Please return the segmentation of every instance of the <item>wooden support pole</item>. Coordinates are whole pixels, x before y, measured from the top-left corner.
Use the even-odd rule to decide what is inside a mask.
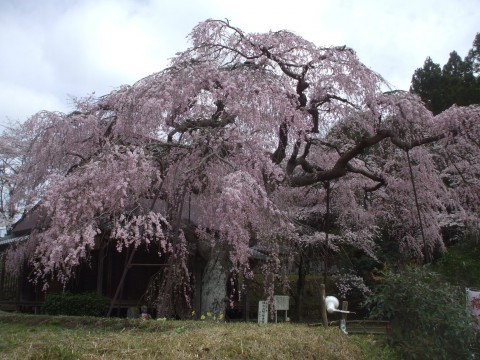
[[[347,313],[343,312],[341,315],[340,329],[346,334],[347,334]],[[348,311],[348,301],[343,301],[342,304],[342,310],[344,311]]]
[[[343,301],[342,304],[342,310],[344,311],[348,311],[348,301]],[[342,320],[346,321],[345,322],[346,324],[347,314],[348,313],[342,313]]]
[[[104,267],[105,251],[106,245],[105,245],[101,243],[99,246],[97,264],[97,294],[99,295],[103,295],[103,287]]]
[[[250,308],[249,286],[249,281],[250,280],[245,277],[244,276],[244,281],[243,300],[244,310],[243,317],[245,322],[249,322],[250,320],[250,316],[249,312]]]
[[[328,326],[328,321],[326,308],[325,299],[326,298],[325,291],[325,284],[322,284],[320,285],[321,289],[321,304],[322,322],[323,325],[326,329]]]
[[[410,151],[406,150],[407,159],[409,168],[410,175],[412,186],[417,213],[421,235],[423,243],[424,251],[424,263],[428,264],[429,263],[431,262],[430,255],[430,253],[427,246],[422,217],[421,210],[419,204],[417,192],[410,159],[409,152]]]

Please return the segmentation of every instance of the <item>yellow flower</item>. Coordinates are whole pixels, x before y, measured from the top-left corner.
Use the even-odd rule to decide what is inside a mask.
[[[205,315],[202,315],[201,318],[201,320],[205,320]]]
[[[207,316],[210,317],[213,315],[209,312],[207,312]]]
[[[195,315],[195,311],[192,311],[191,315],[192,314],[193,317]]]
[[[216,320],[216,316],[213,316],[213,320],[215,321]]]
[[[220,314],[219,317],[220,320],[222,320],[224,316],[223,314]]]

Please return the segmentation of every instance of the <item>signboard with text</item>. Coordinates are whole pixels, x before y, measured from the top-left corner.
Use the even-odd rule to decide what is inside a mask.
[[[467,305],[473,320],[475,326],[479,331],[480,329],[480,291],[476,291],[469,289],[467,289]]]
[[[260,324],[264,324],[268,323],[268,302],[266,301],[259,301],[258,310],[258,323]]]

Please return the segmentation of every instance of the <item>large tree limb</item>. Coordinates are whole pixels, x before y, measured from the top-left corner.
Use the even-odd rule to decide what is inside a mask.
[[[364,169],[354,167],[353,165],[349,164],[347,164],[347,170],[352,173],[355,173],[360,174],[378,183],[374,185],[369,187],[365,187],[364,189],[365,191],[369,191],[371,192],[377,190],[383,186],[387,184],[384,178],[383,177],[372,173]]]
[[[275,151],[271,156],[271,160],[277,165],[281,163],[286,156],[286,148],[288,144],[288,125],[286,121],[283,121],[279,128],[278,141],[277,149]]]
[[[303,163],[296,161],[295,163],[290,159],[286,169],[288,180],[292,186],[297,187],[306,186],[325,181],[337,179],[344,176],[352,168],[349,162],[357,156],[361,154],[368,148],[388,138],[396,146],[406,151],[418,146],[434,142],[444,138],[446,134],[440,134],[408,142],[402,140],[391,130],[378,130],[376,134],[368,138],[363,139],[349,150],[340,155],[333,167],[328,170],[307,172],[301,175],[293,175],[293,172],[297,165],[305,169]],[[292,155],[295,155],[295,148],[294,151]]]
[[[219,114],[218,110],[211,118],[206,119],[200,118],[202,119],[192,120],[186,121],[178,125],[174,126],[174,130],[171,131],[168,135],[168,142],[173,142],[173,136],[178,133],[183,133],[187,131],[202,128],[220,128],[225,126],[234,122],[235,116],[226,113],[222,111]]]

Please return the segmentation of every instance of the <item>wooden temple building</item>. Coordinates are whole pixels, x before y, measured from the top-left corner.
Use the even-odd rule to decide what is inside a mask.
[[[166,264],[158,254],[158,250],[153,243],[148,248],[143,244],[135,250],[129,249],[118,252],[114,242],[99,242],[91,252],[87,260],[77,267],[76,272],[65,287],[57,282],[50,282],[47,290],[43,292],[43,284],[36,284],[32,276],[32,267],[26,263],[19,270],[17,274],[13,275],[6,271],[5,251],[8,247],[26,240],[33,229],[42,221],[37,208],[28,213],[16,223],[6,236],[0,238],[0,310],[36,313],[41,313],[45,297],[48,293],[60,293],[65,290],[74,293],[96,293],[107,297],[111,299],[109,314],[115,316],[126,316],[129,308],[145,306],[149,303],[148,292],[149,284]],[[191,270],[195,278],[201,278],[206,262],[195,250],[191,250],[190,262]],[[232,316],[248,320],[250,311],[241,310],[257,307],[246,298],[237,303],[232,311]],[[193,309],[200,314],[201,281],[197,281],[193,289],[194,293],[194,300]],[[195,214],[195,210],[189,203],[182,216],[187,224],[194,224],[192,218]],[[266,257],[261,251],[252,248],[252,259],[260,260]],[[231,287],[232,282],[230,278],[225,285],[228,291],[234,291]],[[151,307],[151,312],[156,311]]]

